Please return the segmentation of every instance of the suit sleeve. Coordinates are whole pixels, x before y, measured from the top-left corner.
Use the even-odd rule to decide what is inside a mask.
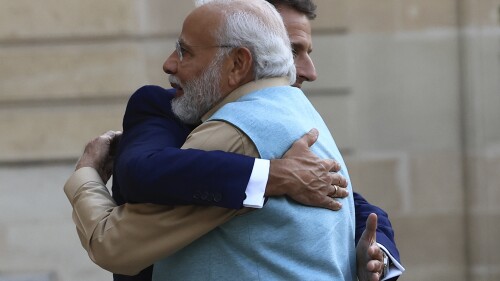
[[[180,149],[191,129],[182,124],[172,113],[170,102],[173,96],[173,91],[154,86],[145,86],[138,90],[131,98],[128,104],[123,123],[124,133],[120,143],[115,163],[113,194],[118,204],[126,202],[141,203],[152,203],[165,205],[176,204],[183,204],[210,205],[233,209],[241,209],[245,196],[245,192],[252,170],[255,158],[219,151],[204,151],[196,149]]]
[[[378,220],[376,237],[377,243],[382,244],[399,263],[400,261],[399,251],[396,246],[394,236],[394,232],[390,221],[387,213],[380,208],[376,206],[372,205],[368,202],[359,194],[354,192],[355,213],[356,217],[356,228],[355,239],[356,245],[366,227],[366,220],[371,212],[377,214]]]

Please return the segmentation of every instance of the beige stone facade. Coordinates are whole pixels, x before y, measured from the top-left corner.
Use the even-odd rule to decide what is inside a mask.
[[[314,53],[319,76],[317,83],[307,85],[304,90],[323,115],[346,158],[355,188],[370,201],[386,210],[392,220],[403,263],[407,269],[401,280],[500,281],[500,175],[500,0],[317,0],[319,15],[313,25]],[[38,276],[40,280],[111,280],[110,274],[94,265],[79,244],[62,187],[83,147],[88,140],[109,129],[119,129],[127,99],[135,89],[146,83],[169,87],[161,65],[172,50],[184,16],[192,7],[191,1],[157,0],[136,1],[132,0],[85,1],[71,0],[0,0],[0,192],[0,281],[21,276]]]

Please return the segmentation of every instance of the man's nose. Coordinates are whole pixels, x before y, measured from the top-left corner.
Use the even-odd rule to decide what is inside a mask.
[[[297,69],[297,75],[300,79],[305,81],[312,82],[316,80],[317,79],[317,75],[314,64],[313,65],[312,59],[308,56],[303,59],[303,60],[300,66],[297,66],[296,71]]]
[[[177,71],[179,60],[179,59],[175,51],[166,59],[166,60],[163,65],[163,69],[165,73],[170,74],[175,74]]]

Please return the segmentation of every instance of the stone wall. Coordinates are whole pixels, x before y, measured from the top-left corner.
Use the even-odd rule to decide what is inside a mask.
[[[319,76],[318,81],[307,85],[304,90],[326,120],[337,142],[346,156],[354,187],[370,201],[388,211],[394,227],[403,263],[407,269],[402,280],[500,280],[499,234],[500,208],[500,125],[500,0],[415,0],[409,1],[317,0],[319,15],[313,23],[314,58]],[[1,281],[31,278],[35,280],[111,280],[110,274],[93,264],[79,243],[71,218],[71,209],[61,189],[85,143],[90,139],[109,129],[119,129],[127,99],[135,89],[145,84],[168,85],[162,66],[164,59],[171,53],[183,19],[192,6],[190,1],[157,0],[135,1],[20,0],[16,1],[0,0],[0,168],[0,277]]]

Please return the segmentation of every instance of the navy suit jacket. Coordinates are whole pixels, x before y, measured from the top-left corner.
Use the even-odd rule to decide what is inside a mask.
[[[172,114],[171,101],[175,94],[175,89],[167,90],[157,86],[144,86],[135,92],[129,100],[123,121],[123,135],[118,147],[115,160],[112,192],[117,204],[132,203],[151,203],[167,205],[178,204],[211,205],[234,209],[241,209],[245,195],[245,191],[253,168],[254,158],[236,154],[217,151],[205,151],[192,149],[184,150],[179,149],[193,128],[182,123]],[[378,217],[377,242],[385,246],[399,262],[399,254],[394,241],[394,235],[391,224],[386,213],[381,209],[370,204],[360,194],[354,193],[356,217],[356,244],[365,228],[367,216],[371,213],[376,213]],[[114,275],[114,280],[126,281],[151,280],[152,266],[135,276]]]

